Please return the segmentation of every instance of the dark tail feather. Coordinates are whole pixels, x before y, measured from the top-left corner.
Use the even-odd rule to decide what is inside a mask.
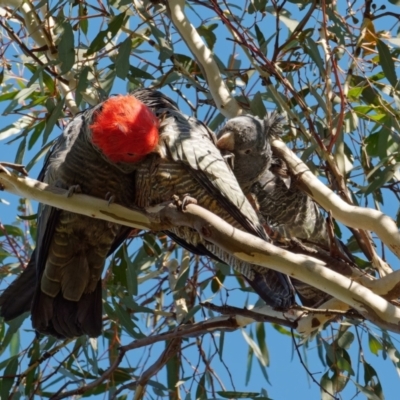
[[[39,332],[43,334],[50,334],[59,338],[74,338],[86,334],[90,337],[98,337],[102,332],[102,289],[101,280],[99,280],[94,292],[82,295],[81,299],[78,302],[67,300],[63,297],[61,292],[54,298],[50,297],[39,290],[34,299],[32,307],[32,326]]]
[[[261,273],[254,270],[254,280],[246,279],[255,292],[270,306],[276,309],[286,310],[295,303],[294,293],[294,289],[288,276],[275,271],[267,269]]]
[[[331,296],[324,292],[314,287],[308,285],[302,282],[297,280],[293,280],[293,283],[296,289],[296,291],[303,305],[307,307],[317,308],[323,303],[331,298]],[[349,263],[356,264],[353,256],[344,243],[338,238],[334,238],[335,244],[331,248],[331,253],[333,248],[335,251],[332,255],[336,257],[340,258]]]
[[[33,256],[25,269],[0,296],[0,315],[7,321],[11,320],[30,310],[35,290],[36,282],[36,268],[34,260],[34,256]]]
[[[257,294],[269,305],[274,308],[281,309],[287,309],[296,302],[294,296],[295,292],[293,286],[288,276],[272,270],[265,269],[262,274],[253,270],[255,279],[251,280],[242,275]],[[168,231],[164,231],[170,238],[189,251],[198,255],[205,255],[215,260],[225,264],[225,262],[221,260],[209,251],[206,247],[201,244],[195,246],[188,243],[173,233]]]
[[[293,284],[296,289],[297,294],[300,299],[303,306],[315,308],[320,307],[318,306],[332,297],[320,290],[312,286],[306,284],[300,281],[293,279]]]

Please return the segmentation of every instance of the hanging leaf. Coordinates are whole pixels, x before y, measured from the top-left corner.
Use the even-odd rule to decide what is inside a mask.
[[[380,64],[386,77],[393,87],[397,88],[398,79],[396,74],[394,62],[392,56],[388,47],[383,41],[379,40],[377,42],[377,48],[378,48]]]
[[[14,397],[11,393],[11,390],[13,386],[15,378],[16,379],[17,378],[16,373],[19,365],[18,358],[17,356],[14,356],[8,360],[7,366],[4,371],[4,376],[1,380],[0,398],[5,399],[13,398]]]
[[[89,72],[91,72],[91,68],[87,66],[84,66],[79,74],[79,76],[76,91],[76,96],[75,100],[77,105],[79,106],[83,98],[83,94],[84,94],[89,84],[88,77]]]
[[[89,56],[99,51],[105,46],[107,42],[114,38],[125,21],[126,13],[124,12],[112,18],[108,25],[107,29],[99,32],[95,38],[91,43],[86,53],[86,56]]]
[[[68,21],[65,21],[61,26],[62,31],[61,35],[61,39],[58,44],[58,59],[61,64],[61,74],[65,74],[70,71],[73,66],[75,62],[75,55],[74,38],[73,31],[72,27]]]
[[[86,36],[88,32],[88,18],[85,17],[88,15],[88,11],[86,6],[85,3],[79,3],[79,16],[81,17],[79,21],[79,25],[82,31]]]
[[[268,0],[251,0],[251,1],[248,8],[248,13],[251,14],[252,14],[258,11],[261,12],[265,12],[266,5]]]
[[[131,51],[132,43],[130,38],[128,37],[126,40],[121,43],[118,50],[118,54],[115,62],[116,70],[116,74],[119,78],[124,79],[125,79],[130,69],[130,67],[129,60]]]
[[[308,37],[307,36],[304,47],[304,52],[308,54],[315,63],[318,68],[321,75],[321,76],[325,76],[325,70],[324,63],[319,52],[319,48],[318,46],[312,38]]]
[[[379,350],[382,350],[383,348],[381,343],[375,336],[370,333],[368,335],[368,342],[370,350],[374,355],[378,356],[379,352]]]
[[[257,24],[256,23],[254,27],[255,29],[256,35],[259,46],[263,54],[266,54],[267,48],[267,43],[264,36],[262,32]]]
[[[367,195],[376,191],[382,187],[385,184],[392,179],[395,173],[400,166],[400,163],[396,163],[395,165],[390,165],[382,170],[377,170],[375,174],[370,177],[372,178],[369,178],[373,181],[366,187],[361,190],[365,195]]]
[[[257,92],[254,96],[250,104],[250,106],[252,113],[260,118],[264,118],[267,112],[265,106],[263,102],[262,96],[260,92]]]
[[[65,101],[65,98],[63,98],[58,101],[56,105],[52,111],[46,122],[46,126],[43,135],[43,139],[42,143],[43,145],[47,142],[48,138],[59,118],[61,118]]]
[[[329,371],[322,376],[320,383],[321,387],[321,392],[320,390],[321,396],[321,400],[332,400],[332,397],[334,397],[333,383],[330,377],[329,376]]]
[[[196,28],[197,31],[205,40],[208,48],[212,51],[216,42],[217,38],[214,32],[213,32],[218,26],[218,24],[212,24],[208,26],[204,25],[199,26],[201,27]]]

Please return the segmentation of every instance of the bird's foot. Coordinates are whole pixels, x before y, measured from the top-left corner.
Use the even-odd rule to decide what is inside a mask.
[[[187,206],[187,205],[192,204],[198,204],[197,199],[196,199],[192,197],[188,194],[185,194],[182,201],[182,209],[185,210]]]
[[[184,211],[189,204],[197,204],[197,200],[189,195],[190,194],[184,194],[182,197],[182,201],[179,196],[175,195],[172,196],[172,199],[175,204],[180,210]]]
[[[285,240],[285,239],[281,234],[279,231],[275,230],[268,224],[264,223],[263,225],[264,229],[270,238],[275,241],[280,242],[284,242]]]
[[[114,194],[113,196],[111,192],[107,192],[105,196],[105,198],[108,202],[108,206],[109,206],[114,203],[115,199],[115,195]]]
[[[73,185],[69,187],[67,194],[67,197],[72,197],[73,194],[78,194],[82,193],[82,190],[79,184],[75,185]]]

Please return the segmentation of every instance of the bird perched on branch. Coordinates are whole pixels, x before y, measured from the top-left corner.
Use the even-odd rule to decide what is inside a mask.
[[[45,205],[40,205],[38,215],[37,246],[26,269],[0,296],[1,315],[7,320],[12,319],[31,308],[33,327],[39,332],[60,337],[73,337],[85,334],[96,338],[102,331],[102,295],[101,276],[106,257],[120,245],[131,230],[119,225],[77,214]],[[149,108],[132,96],[116,96],[74,117],[56,141],[39,176],[39,180],[58,187],[100,198],[108,198],[126,207],[132,206],[135,197],[133,181],[133,165],[142,160],[145,155],[154,151],[158,144],[158,120]]]
[[[255,212],[244,195],[233,173],[217,148],[215,135],[198,120],[181,113],[174,102],[159,92],[146,89],[134,91],[133,95],[148,106],[160,119],[159,155],[150,155],[138,165],[136,177],[136,205],[145,208],[170,200],[174,194],[182,198],[187,194],[196,200],[199,205],[211,211],[235,227],[267,240],[269,240]],[[196,253],[211,256],[233,266],[235,270],[242,274],[260,297],[273,307],[288,308],[294,301],[294,290],[288,277],[275,271],[240,261],[212,243],[208,242],[192,229],[184,227],[177,227],[166,233],[184,247]]]
[[[262,120],[253,116],[243,116],[230,119],[219,132],[217,145],[221,151],[231,153],[233,157],[233,168],[238,181],[246,195],[254,195],[260,215],[270,228],[282,238],[296,238],[321,247],[329,252],[332,247],[339,247],[341,252],[343,246],[338,239],[334,238],[332,244],[326,221],[318,205],[303,191],[296,184],[296,179],[292,177],[285,162],[272,152],[270,140],[282,132],[282,122],[283,118],[275,112],[268,115]],[[298,281],[293,282],[304,304],[309,306],[313,305],[326,295],[325,294]],[[348,260],[347,254],[343,253],[343,258]]]
[[[48,157],[40,177],[45,182],[65,188],[72,188],[78,185],[83,193],[104,198],[109,193],[121,205],[147,208],[171,200],[174,195],[183,198],[187,195],[234,226],[266,240],[267,236],[255,212],[246,199],[235,177],[217,148],[214,134],[199,121],[181,113],[175,103],[162,93],[149,89],[139,89],[130,96],[114,97],[74,118],[67,126]],[[32,295],[27,294],[17,307],[11,300],[20,287],[29,287],[35,267],[38,282],[31,309],[33,325],[39,332],[52,334],[59,337],[72,337],[84,334],[97,337],[101,331],[101,273],[105,259],[127,236],[129,229],[43,205],[39,218],[37,247],[28,268],[0,297],[1,315],[9,320],[27,310]],[[272,270],[242,262],[204,239],[193,229],[178,226],[166,232],[173,240],[195,253],[209,256],[232,265],[267,303],[275,307],[288,308],[294,301],[294,290],[288,277]]]
[[[250,192],[254,194],[257,200],[260,213],[268,225],[285,237],[295,237],[301,239],[306,239],[319,244],[329,245],[329,239],[324,218],[315,202],[304,192],[297,187],[284,161],[273,154],[270,144],[270,139],[282,133],[282,117],[276,113],[270,113],[262,120],[253,116],[243,116],[234,118],[228,121],[219,132],[217,145],[220,150],[229,152],[233,154],[233,164],[234,172],[242,189],[246,194]]]

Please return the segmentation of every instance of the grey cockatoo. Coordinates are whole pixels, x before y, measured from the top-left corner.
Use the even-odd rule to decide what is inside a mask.
[[[269,143],[271,138],[282,131],[282,118],[276,113],[270,113],[263,120],[252,116],[237,117],[228,121],[219,132],[217,145],[223,151],[227,151],[234,155],[233,164],[234,172],[245,194],[252,193],[256,198],[259,212],[266,223],[283,237],[301,239],[329,250],[331,243],[325,219],[318,205],[304,192],[296,184],[296,180],[292,178],[284,161],[273,154]],[[313,305],[326,295],[300,282],[294,281],[295,286],[299,293],[304,304]]]
[[[160,155],[150,155],[140,163],[136,176],[136,205],[145,208],[170,200],[173,194],[182,197],[187,194],[196,199],[198,204],[214,213],[237,228],[244,230],[266,240],[268,238],[255,212],[244,195],[234,175],[217,148],[214,134],[204,125],[196,119],[183,114],[172,100],[156,91],[143,89],[132,93],[160,118],[160,138],[159,145]],[[275,271],[242,262],[202,238],[192,229],[178,227],[166,233],[185,247],[199,254],[208,255],[226,262],[243,275],[259,296],[273,307],[286,308],[293,304],[294,298],[293,288],[288,277]]]
[[[234,173],[246,195],[251,192],[256,195],[260,213],[269,225],[286,237],[296,237],[302,239],[308,239],[317,243],[329,245],[329,239],[326,227],[326,223],[319,208],[311,198],[305,193],[295,186],[295,182],[291,177],[284,161],[275,156],[271,150],[270,138],[282,132],[282,117],[275,113],[267,115],[263,120],[252,116],[243,116],[234,118],[228,121],[219,132],[217,145],[221,150],[228,151],[234,155],[233,163]]]
[[[242,189],[245,193],[249,193],[253,184],[257,182],[261,173],[269,168],[271,164],[272,154],[269,138],[276,130],[281,128],[280,123],[281,118],[276,113],[272,117],[268,117],[263,120],[249,115],[241,116],[230,119],[218,133],[218,143],[217,145],[220,150],[227,150],[234,155],[233,162],[234,173]]]
[[[33,327],[39,332],[61,337],[73,337],[85,334],[94,337],[101,333],[102,323],[102,294],[101,275],[106,257],[125,239],[131,229],[115,224],[47,206],[39,206],[38,218],[37,246],[26,269],[20,276],[0,297],[1,314],[6,320],[14,318],[31,307]],[[158,120],[149,109],[132,96],[116,96],[76,116],[65,128],[53,147],[39,176],[39,180],[64,189],[78,188],[82,193],[101,198],[111,195],[115,202],[128,207],[132,205],[135,197],[134,175],[132,166],[156,148],[158,141]]]
[[[74,118],[67,126],[51,152],[40,175],[40,180],[66,188],[79,185],[83,193],[104,198],[109,192],[121,205],[145,207],[171,200],[172,195],[195,197],[199,204],[211,210],[235,226],[267,240],[266,235],[254,211],[246,200],[234,176],[216,147],[214,135],[200,122],[181,113],[174,102],[159,92],[148,89],[141,89],[128,96],[112,98]],[[105,257],[117,248],[130,230],[126,228],[45,206],[40,211],[37,246],[28,267],[0,298],[1,315],[9,320],[28,310],[33,298],[32,313],[33,326],[39,331],[61,337],[71,337],[86,334],[97,337],[101,331],[101,274]],[[294,291],[289,279],[280,273],[241,262],[203,239],[190,229],[178,227],[167,234],[188,249],[229,263],[244,276],[257,293],[270,305],[281,308],[288,308],[294,302]],[[123,110],[131,102],[131,96],[144,102],[162,122],[158,132],[158,120],[154,125],[153,114],[145,110]],[[125,136],[118,142],[114,137],[122,132]],[[89,256],[94,258],[92,267],[88,260]],[[23,289],[24,295],[13,301]]]

